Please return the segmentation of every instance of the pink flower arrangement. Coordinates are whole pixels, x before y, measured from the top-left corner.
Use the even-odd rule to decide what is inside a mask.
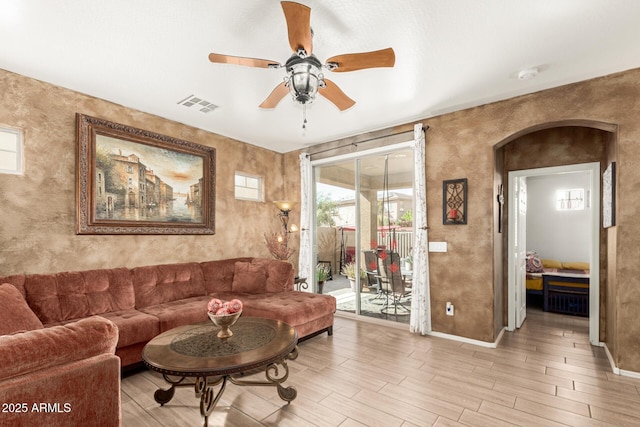
[[[234,299],[230,301],[223,301],[217,298],[213,298],[208,302],[207,306],[208,312],[214,315],[219,316],[234,314],[242,311],[243,307],[242,302],[238,299]]]

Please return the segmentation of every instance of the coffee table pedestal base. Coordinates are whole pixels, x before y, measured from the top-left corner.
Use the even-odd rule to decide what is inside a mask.
[[[162,406],[170,401],[174,396],[176,387],[195,386],[195,397],[200,399],[200,412],[204,419],[204,427],[208,427],[208,418],[211,413],[220,399],[225,389],[227,381],[239,386],[275,386],[280,398],[288,403],[294,400],[297,396],[297,390],[292,386],[284,387],[283,384],[287,379],[289,375],[287,360],[295,360],[298,355],[297,346],[283,359],[267,365],[265,371],[266,381],[248,380],[238,379],[243,376],[226,375],[218,377],[196,376],[194,383],[188,382],[183,382],[188,376],[182,376],[176,380],[172,378],[167,374],[163,374],[163,378],[172,386],[167,390],[159,388],[154,394],[154,399]],[[216,393],[214,389],[219,386],[220,387]]]

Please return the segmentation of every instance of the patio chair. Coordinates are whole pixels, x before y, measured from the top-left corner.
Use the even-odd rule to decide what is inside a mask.
[[[411,309],[405,305],[409,300],[411,293],[410,284],[405,281],[401,269],[400,257],[398,253],[393,251],[384,251],[379,256],[381,266],[382,264],[380,281],[381,289],[381,293],[386,296],[386,301],[380,311],[385,314],[407,314]]]
[[[381,277],[380,273],[378,256],[377,251],[373,250],[363,250],[365,263],[364,267],[367,279],[367,286],[370,288],[374,288],[378,294],[375,299],[381,298],[381,286],[380,281]]]

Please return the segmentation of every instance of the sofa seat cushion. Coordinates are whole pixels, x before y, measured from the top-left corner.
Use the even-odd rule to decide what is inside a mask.
[[[225,293],[219,293],[214,296],[222,300],[230,300],[234,298],[240,299],[243,303],[243,312],[242,316],[253,317],[259,317],[280,320],[294,327],[322,317],[328,314],[333,314],[336,310],[336,298],[330,295],[326,295],[295,291],[285,292],[259,294]]]
[[[29,307],[20,291],[15,287],[8,283],[0,284],[0,335],[6,335],[21,332],[34,330],[43,328],[43,324]]]
[[[165,303],[143,308],[141,311],[150,315],[154,316],[159,320],[160,332],[161,333],[176,327],[203,321],[208,319],[207,308],[207,304],[211,297],[207,296],[199,296]]]
[[[156,317],[134,309],[129,310],[124,310],[107,313],[101,315],[114,323],[118,327],[119,333],[119,337],[117,347],[122,348],[131,345],[143,342],[145,343],[149,341],[160,333],[160,322]]]
[[[204,285],[202,270],[198,263],[177,263],[173,264],[158,265],[139,267],[132,269],[133,284],[135,292],[135,308],[140,309],[187,298],[206,295],[206,289]]]
[[[118,327],[118,339],[117,348],[121,348],[139,343],[146,343],[160,333],[160,325],[159,321],[156,317],[140,311],[134,309],[130,310],[124,310],[101,314],[100,316],[109,320]],[[59,322],[44,324],[45,328],[67,325],[82,319],[73,319]]]

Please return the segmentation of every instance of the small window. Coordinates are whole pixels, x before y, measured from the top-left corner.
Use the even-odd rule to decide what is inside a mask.
[[[263,201],[262,178],[241,173],[236,172],[235,177],[235,198],[242,200]]]
[[[0,173],[13,174],[23,174],[23,161],[22,148],[23,142],[22,133],[20,130],[0,127]]]
[[[561,211],[578,210],[584,210],[585,206],[584,193],[584,189],[572,189],[568,190],[557,190],[556,195],[556,209]]]

